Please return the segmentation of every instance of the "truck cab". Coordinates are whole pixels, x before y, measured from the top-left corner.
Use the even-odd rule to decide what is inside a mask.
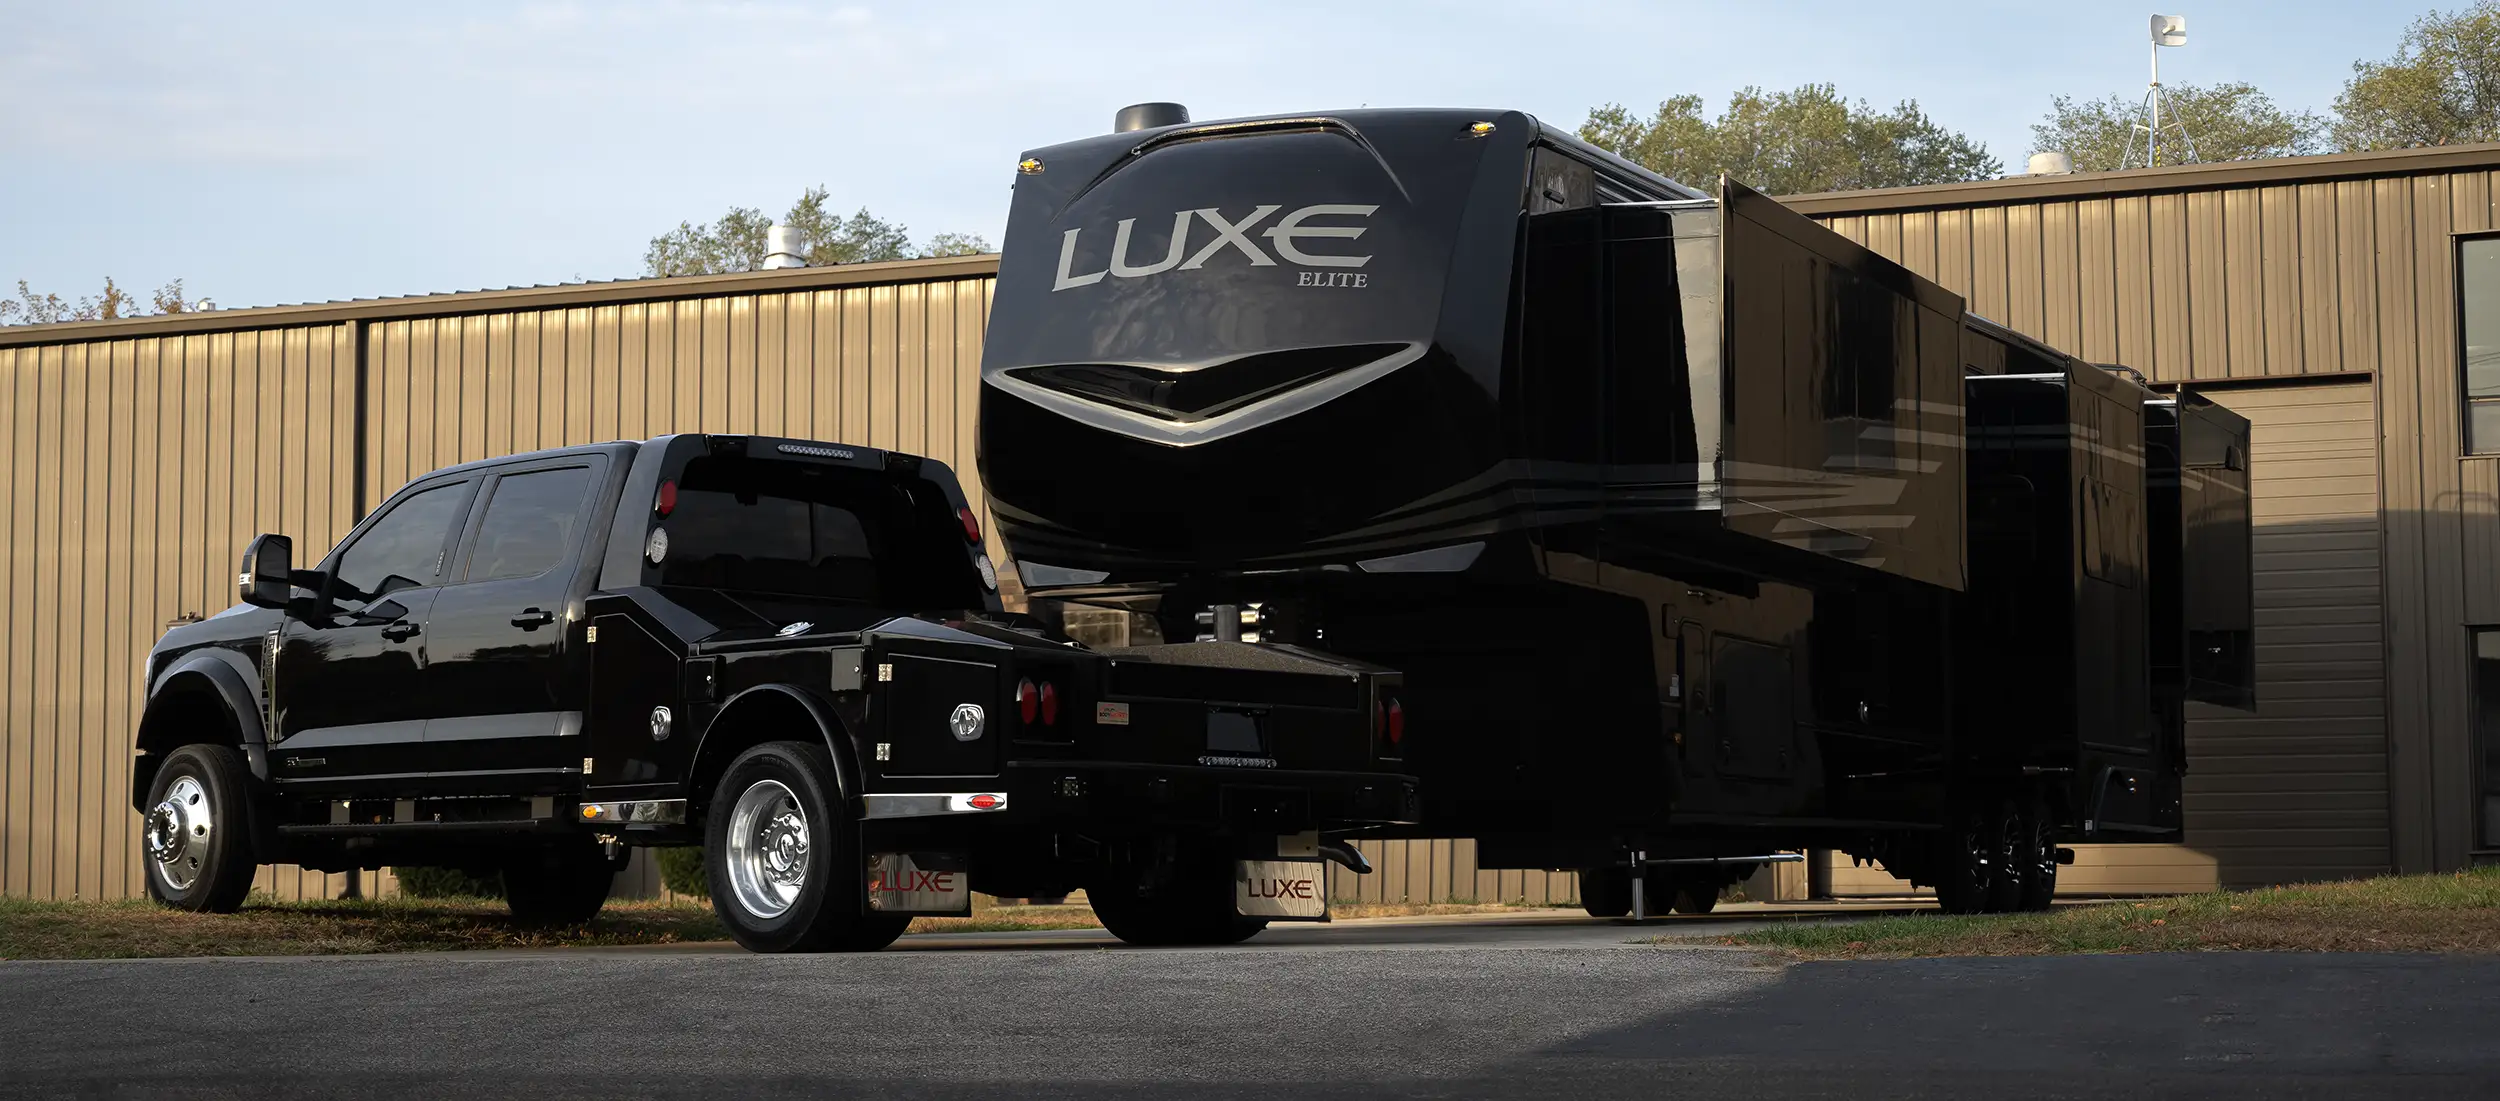
[[[501,872],[516,918],[575,923],[596,912],[629,847],[702,844],[715,907],[738,940],[756,950],[882,947],[917,914],[968,912],[971,890],[1022,897],[1086,890],[1109,928],[1132,942],[1239,940],[1273,920],[1324,920],[1323,853],[1354,863],[1345,834],[1416,818],[1413,782],[1400,774],[1395,673],[1306,652],[1220,643],[1094,651],[1002,607],[976,515],[944,463],[879,449],[760,436],[680,435],[541,452],[447,468],[418,478],[383,503],[313,569],[297,570],[285,536],[261,535],[243,557],[236,608],[171,630],[150,654],[135,787],[152,896],[187,909],[233,909],[257,864],[281,861],[322,869],[433,863]]]

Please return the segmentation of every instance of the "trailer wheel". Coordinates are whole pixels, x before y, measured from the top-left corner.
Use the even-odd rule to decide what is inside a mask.
[[[141,842],[148,895],[164,906],[195,912],[230,913],[240,908],[257,868],[252,850],[249,773],[241,754],[230,746],[193,743],[170,753],[151,783]]]
[[[1232,856],[1213,844],[1186,844],[1163,876],[1152,878],[1115,871],[1111,882],[1087,885],[1086,892],[1096,916],[1106,930],[1128,944],[1140,946],[1221,945],[1239,943],[1264,930],[1268,920],[1238,915],[1234,891]]]
[[[1629,869],[1621,867],[1582,868],[1579,872],[1579,887],[1583,909],[1589,916],[1597,918],[1618,918],[1630,914],[1632,906]]]
[[[1721,891],[1715,884],[1703,882],[1687,882],[1677,886],[1674,892],[1672,907],[1675,913],[1690,915],[1704,915],[1712,912],[1720,898]]]
[[[2001,831],[1989,804],[1975,803],[1962,807],[1936,838],[1936,895],[1941,910],[1953,914],[1975,914],[1987,912],[1991,903],[1993,872]]]
[[[526,851],[502,865],[501,874],[507,905],[515,924],[539,928],[579,926],[596,917],[611,892],[615,870],[595,844],[585,841]]]
[[[2035,799],[2029,803],[2021,819],[2023,845],[2013,872],[2019,883],[2015,909],[2028,912],[2047,911],[2053,904],[2059,870],[2056,853],[2055,822],[2047,800]]]
[[[907,916],[869,913],[865,907],[864,862],[835,781],[832,763],[822,746],[786,741],[761,744],[737,756],[723,774],[706,809],[707,878],[715,912],[737,943],[755,952],[874,951],[889,945],[910,924]]]
[[[2009,913],[2023,909],[2023,896],[2028,855],[2031,816],[2022,800],[2008,798],[2000,804],[1990,825],[1995,841],[1991,860],[1987,913]]]

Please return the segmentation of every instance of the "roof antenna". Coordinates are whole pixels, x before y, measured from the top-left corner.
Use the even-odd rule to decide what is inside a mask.
[[[2154,14],[2150,19],[2151,80],[2143,103],[2143,118],[2131,127],[2128,145],[2119,168],[2158,166],[2162,149],[2169,148],[2174,164],[2198,163],[2200,159],[2187,129],[2174,113],[2169,124],[2162,121],[2166,98],[2158,76],[2158,52],[2161,47],[2183,47],[2187,39],[2184,16]],[[2137,161],[2135,137],[2138,133],[2144,136],[2142,160]],[[2164,131],[2176,132],[2176,141],[2165,142]]]

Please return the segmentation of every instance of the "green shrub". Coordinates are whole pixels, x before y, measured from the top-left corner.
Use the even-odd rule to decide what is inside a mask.
[[[401,891],[406,895],[417,898],[477,898],[500,899],[504,894],[500,876],[493,873],[481,876],[459,868],[416,866],[402,866],[393,868]]]
[[[668,890],[677,894],[698,897],[708,897],[708,877],[702,847],[669,847],[656,850],[662,881]]]

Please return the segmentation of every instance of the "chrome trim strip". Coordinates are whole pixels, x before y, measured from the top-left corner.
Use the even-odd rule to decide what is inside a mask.
[[[1100,430],[1171,446],[1188,447],[1219,440],[1275,420],[1312,409],[1424,357],[1428,345],[1415,342],[1388,356],[1199,421],[1173,422],[1071,395],[1018,378],[1009,370],[986,372],[983,381],[1023,399]],[[1192,365],[1161,365],[1158,370],[1189,371],[1221,366],[1222,361]]]
[[[866,817],[872,819],[923,817],[969,813],[991,813],[1007,809],[1008,796],[1000,792],[979,793],[938,793],[870,794],[865,796]],[[982,797],[993,801],[987,806],[976,806],[973,801]]]
[[[578,811],[581,821],[594,824],[636,825],[643,824],[683,824],[687,819],[687,799],[672,799],[601,802],[585,802]]]

